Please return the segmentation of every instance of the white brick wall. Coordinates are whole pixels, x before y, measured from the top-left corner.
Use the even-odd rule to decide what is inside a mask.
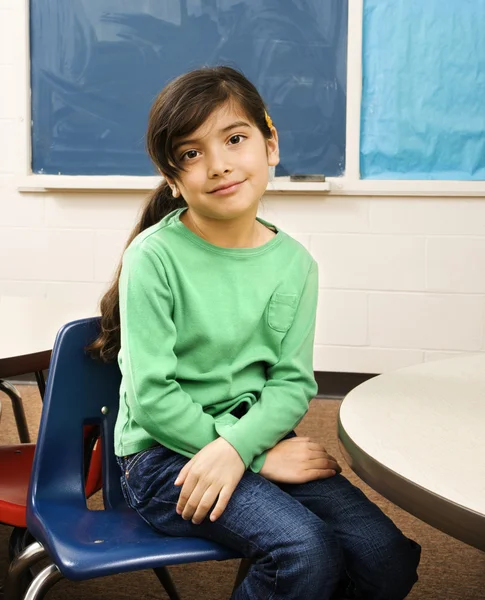
[[[423,237],[347,234],[343,232],[338,234],[318,235],[311,236],[310,250],[320,265],[320,280],[322,287],[343,289],[410,290],[423,289],[425,284],[425,241]]]
[[[16,16],[12,6],[8,6],[8,4],[5,0],[1,0],[0,5],[0,65],[8,65],[12,66],[13,62],[12,57],[13,38],[11,32],[12,23],[16,22]],[[2,90],[3,88],[3,80],[2,82]]]
[[[433,350],[448,350],[479,351],[482,345],[483,333],[481,325],[484,318],[484,298],[478,295],[411,293],[407,294],[393,293],[370,293],[369,300],[369,344],[374,347],[386,347],[417,348]]]
[[[68,195],[62,194],[45,195],[45,225],[50,228],[76,228],[98,230],[131,230],[136,221],[140,206],[144,200],[144,195],[133,195],[124,193],[118,194],[103,194],[73,193]]]
[[[319,296],[319,305],[317,313],[317,324],[315,338],[315,343],[319,345],[337,345],[368,346],[367,296],[366,292],[360,292],[322,289]]]
[[[315,345],[315,367],[319,370],[382,372],[420,362],[454,356],[458,353],[482,351],[485,347],[485,200],[476,198],[312,198],[266,199],[262,215],[279,224],[284,223],[291,234],[298,223],[297,238],[303,240],[320,265],[320,296]]]
[[[94,245],[94,254],[95,258],[94,262],[95,270],[94,279],[98,282],[102,282],[111,281],[115,274],[116,269],[130,233],[130,231],[104,230],[95,232]]]
[[[432,291],[456,293],[480,293],[485,294],[485,238],[471,237],[465,238],[460,236],[455,238],[445,237],[430,238],[427,242],[427,290]]]
[[[325,371],[382,372],[425,361],[440,359],[460,352],[485,351],[485,198],[388,198],[304,196],[264,198],[260,214],[296,237],[317,259],[320,269],[320,297],[315,345],[315,369]],[[17,152],[23,98],[19,98],[20,82],[19,34],[24,3],[13,0],[0,1],[0,295],[57,297],[84,302],[88,312],[96,305],[115,269],[123,246],[144,199],[142,194],[90,194],[86,193],[18,194],[14,170],[25,158]]]
[[[404,199],[399,197],[393,199],[392,203],[380,198],[373,199],[370,203],[369,219],[370,223],[370,230],[375,233],[394,234],[422,234],[429,236],[441,234],[455,236],[485,235],[485,204],[482,199],[472,198],[448,198],[444,199],[412,197]]]
[[[15,70],[13,65],[0,65],[0,81],[2,81],[2,92],[0,95],[0,115],[2,115],[2,119],[14,119],[16,113],[17,103],[17,96],[15,93]],[[0,9],[0,18],[3,12]]]
[[[0,116],[0,175],[9,175],[13,174],[13,155],[8,145],[8,142],[14,139],[15,129],[15,125],[13,120],[8,118],[2,119]],[[0,83],[0,89],[3,89],[3,85]]]

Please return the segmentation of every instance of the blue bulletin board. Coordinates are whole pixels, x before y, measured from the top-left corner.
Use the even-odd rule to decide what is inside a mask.
[[[363,57],[363,94],[362,98],[360,163],[362,179],[394,179],[485,180],[485,1],[479,0],[364,0]]]
[[[336,176],[344,172],[346,112],[347,28],[348,0],[31,0],[30,23],[32,110],[32,169],[35,173],[98,175],[152,175],[154,171],[144,149],[144,136],[149,108],[155,96],[167,81],[188,70],[205,65],[228,64],[242,70],[257,87],[267,103],[280,136],[281,160],[276,175],[315,173]]]

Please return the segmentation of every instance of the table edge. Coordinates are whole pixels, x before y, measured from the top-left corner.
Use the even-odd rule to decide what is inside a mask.
[[[43,351],[18,356],[14,356],[0,359],[0,378],[4,379],[48,369],[52,351],[51,349]]]
[[[485,517],[479,513],[442,497],[400,475],[373,458],[352,440],[342,424],[339,409],[338,420],[338,431],[339,445],[346,461],[352,470],[366,483],[385,498],[416,517],[447,534],[485,552]]]

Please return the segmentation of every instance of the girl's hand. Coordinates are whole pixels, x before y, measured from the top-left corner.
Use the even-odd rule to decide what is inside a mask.
[[[271,481],[281,483],[299,484],[318,479],[329,478],[341,472],[341,468],[334,457],[328,454],[322,444],[312,441],[307,437],[293,437],[280,442],[268,452],[260,474]]]
[[[192,519],[193,524],[200,524],[204,519],[216,500],[217,504],[211,513],[210,520],[214,521],[221,516],[246,469],[244,463],[235,448],[223,438],[218,438],[200,450],[183,468],[175,481],[175,485],[183,485],[179,497],[176,510],[186,520]]]

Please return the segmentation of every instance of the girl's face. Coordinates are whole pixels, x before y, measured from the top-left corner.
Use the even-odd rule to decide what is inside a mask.
[[[273,127],[273,139],[266,140],[261,132],[234,103],[227,103],[214,111],[204,124],[186,138],[175,138],[173,147],[177,157],[182,161],[185,171],[181,171],[175,181],[166,178],[169,184],[177,187],[191,209],[203,217],[214,219],[233,219],[256,212],[260,199],[265,191],[268,181],[268,166],[276,166],[279,161],[279,151],[276,131]]]

